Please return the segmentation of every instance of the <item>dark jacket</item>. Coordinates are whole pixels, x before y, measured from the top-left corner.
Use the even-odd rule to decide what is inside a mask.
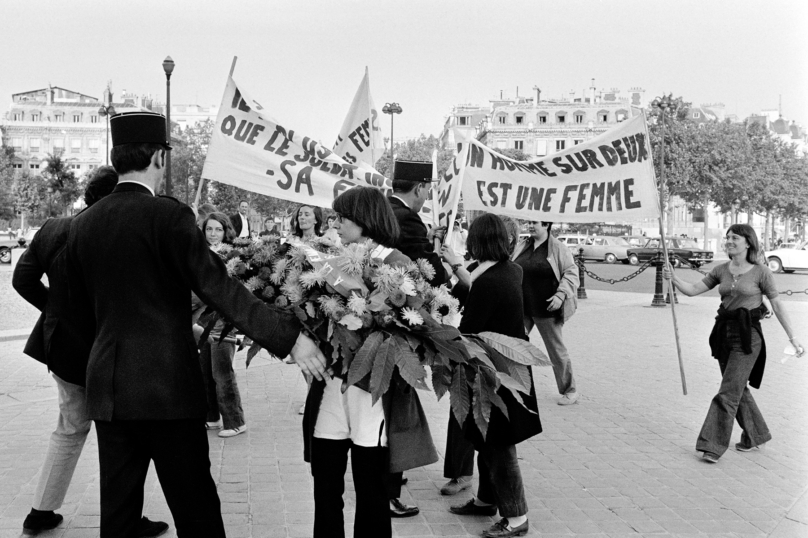
[[[242,222],[240,213],[233,214],[229,217],[232,225],[235,231],[236,237],[240,236],[242,229]],[[248,233],[247,235],[249,236],[251,232],[249,218],[246,218],[247,221]]]
[[[392,377],[389,389],[382,397],[382,402],[387,430],[389,453],[389,472],[395,473],[431,464],[438,461],[439,457],[434,445],[428,423],[416,390],[403,380],[396,368]],[[311,462],[311,444],[325,388],[325,382],[314,380],[307,396],[303,421],[304,439],[304,461]],[[389,265],[404,265],[412,260],[394,249],[383,261]]]
[[[47,365],[48,369],[64,381],[81,386],[85,385],[86,364],[90,351],[90,342],[81,338],[69,300],[65,248],[72,217],[48,220],[36,234],[18,262],[14,272],[12,283],[16,291],[26,300],[42,312],[26,344],[24,352],[35,359]],[[43,285],[42,274],[48,275],[48,286]]]
[[[238,282],[228,276],[224,263],[209,247],[189,207],[170,197],[155,197],[143,186],[133,183],[119,183],[112,193],[75,217],[71,226],[67,245],[70,298],[82,315],[82,326],[94,339],[87,370],[87,404],[89,417],[96,420],[167,420],[205,417],[207,408],[197,347],[193,336],[189,300],[192,290],[205,303],[229,318],[237,327],[275,355],[286,356],[299,335],[299,323],[294,316],[271,309]]]
[[[520,339],[527,339],[524,326],[522,302],[522,268],[510,261],[503,261],[492,266],[473,282],[465,302],[463,316],[459,328],[460,332],[466,334],[477,334],[483,332],[494,332]],[[516,444],[542,432],[536,397],[535,384],[532,384],[530,396],[520,395],[526,406],[535,413],[530,413],[515,400],[511,392],[502,386],[497,393],[504,401],[508,410],[508,418],[496,407],[492,407],[485,444],[502,445]],[[474,422],[473,416],[470,412],[463,428],[466,438],[472,442],[478,450],[483,444],[483,439]],[[451,414],[452,421],[455,415]]]
[[[434,247],[427,238],[427,228],[417,213],[408,207],[398,198],[390,197],[389,199],[400,228],[400,236],[396,248],[412,260],[425,259],[431,263],[435,270],[435,278],[430,281],[431,286],[437,286],[447,283],[451,276],[445,269],[438,254],[434,252]]]
[[[754,309],[738,308],[734,310],[727,310],[722,304],[718,309],[713,329],[709,337],[709,342],[713,357],[722,362],[727,362],[729,354],[729,347],[726,341],[727,328],[730,323],[736,324],[741,337],[742,349],[745,354],[752,354],[751,335],[753,330],[758,332],[761,342],[761,348],[753,368],[748,379],[750,386],[759,390],[761,384],[766,362],[766,346],[761,327],[760,321],[765,315],[767,310],[764,305]]]

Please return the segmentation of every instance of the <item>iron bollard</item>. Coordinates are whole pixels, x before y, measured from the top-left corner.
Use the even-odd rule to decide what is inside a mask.
[[[663,291],[663,278],[662,273],[663,263],[662,252],[658,251],[656,259],[654,263],[656,267],[655,291],[651,306],[654,307],[666,307],[665,297]]]
[[[587,299],[587,295],[585,285],[585,274],[583,265],[584,263],[583,254],[584,250],[583,247],[579,247],[579,252],[577,256],[578,260],[579,281],[579,285],[577,293],[577,299]]]
[[[666,304],[671,304],[671,288],[673,291],[673,299],[675,304],[679,304],[678,299],[678,295],[675,286],[669,286],[665,283],[666,292],[665,293],[665,300]],[[669,260],[672,267],[674,263],[675,257],[674,253],[669,253]]]

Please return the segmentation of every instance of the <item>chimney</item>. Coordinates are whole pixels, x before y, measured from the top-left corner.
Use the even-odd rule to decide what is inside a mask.
[[[48,88],[46,91],[46,104],[48,105],[52,105],[53,103],[53,89],[50,83],[49,82]]]
[[[538,86],[534,86],[533,88],[536,92],[536,105],[538,106],[540,102],[540,98],[541,92],[540,88]]]
[[[591,88],[590,86],[591,94],[591,104],[595,104],[596,95],[595,80],[593,77],[591,80]]]

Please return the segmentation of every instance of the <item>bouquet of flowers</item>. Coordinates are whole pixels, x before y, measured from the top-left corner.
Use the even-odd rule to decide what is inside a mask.
[[[270,235],[257,239],[237,239],[233,245],[222,245],[215,251],[222,257],[230,274],[271,307],[294,312],[307,333],[329,359],[331,371],[345,379],[348,385],[355,385],[370,392],[374,403],[387,391],[396,369],[403,380],[415,388],[428,390],[427,369],[431,371],[432,388],[439,399],[449,392],[452,411],[461,425],[472,412],[477,427],[485,438],[492,407],[496,406],[508,417],[506,405],[497,392],[502,387],[512,392],[517,402],[523,402],[516,392],[530,394],[531,388],[530,365],[550,365],[545,355],[529,342],[494,333],[463,335],[457,329],[460,317],[458,302],[444,286],[432,288],[427,281],[434,276],[434,269],[426,260],[419,260],[402,265],[389,265],[374,257],[371,244],[353,244],[337,247],[321,237],[313,242],[281,244],[279,237]],[[203,325],[207,328],[199,342],[206,340],[219,315],[210,311]],[[248,353],[247,366],[261,347],[253,342]],[[227,324],[220,338],[226,337],[233,327]]]

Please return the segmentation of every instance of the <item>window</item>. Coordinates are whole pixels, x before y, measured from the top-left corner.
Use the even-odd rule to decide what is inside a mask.
[[[23,167],[22,163],[13,163],[12,166],[13,169],[22,169]]]
[[[71,153],[80,153],[81,151],[82,143],[81,139],[77,139],[75,138],[71,140]]]
[[[460,116],[459,118],[458,116],[458,125],[465,126],[469,125],[469,117],[464,116]]]
[[[30,151],[34,152],[38,152],[40,147],[40,139],[36,138],[32,138],[30,139],[29,140],[29,145]]]
[[[536,155],[539,156],[545,156],[547,153],[547,140],[536,140]]]
[[[64,139],[60,138],[53,140],[53,151],[54,155],[59,156],[63,154],[64,152]]]
[[[524,115],[522,114],[520,114],[515,116],[515,123],[519,125],[523,124],[524,122]]]
[[[628,117],[628,114],[626,110],[617,110],[615,114],[616,121],[619,122],[625,121]]]
[[[602,113],[599,113],[598,116],[599,120],[601,123],[605,123],[608,122],[608,113],[604,113],[606,112]]]
[[[456,152],[459,153],[462,149],[462,143],[457,143],[457,147]]]
[[[584,114],[580,113],[576,113],[574,116],[574,122],[577,124],[583,124],[585,118]]]
[[[23,114],[21,113],[14,113],[13,116],[13,121],[23,121]]]
[[[694,112],[693,115],[694,118],[698,118],[700,117],[700,113],[698,112]]]
[[[97,168],[97,165],[90,164],[89,166],[88,164],[88,169],[91,170],[93,170]]]
[[[40,120],[40,114],[38,113],[32,113],[31,116],[31,121],[34,122],[39,122]]]
[[[73,122],[76,123],[80,123],[81,121],[81,114],[73,114]]]
[[[54,114],[54,122],[63,122],[64,120],[64,113]]]
[[[30,163],[29,165],[29,169],[36,170],[38,170],[40,167],[41,166],[37,163]]]
[[[21,151],[22,149],[22,138],[13,138],[12,141],[12,146],[15,151]]]
[[[91,115],[90,118],[90,123],[98,123],[99,117],[96,115]]]
[[[583,142],[583,140],[581,139],[574,139],[573,141],[574,145],[577,145]]]
[[[78,164],[70,164],[69,167],[70,170],[80,170],[81,166]]]
[[[506,124],[506,116],[504,115],[499,115],[497,118],[497,120],[498,124],[502,125]]]
[[[547,122],[547,117],[548,117],[546,113],[540,113],[537,118],[538,119],[538,123],[542,124],[546,124]]]
[[[557,123],[565,123],[566,119],[566,117],[564,113],[561,113],[557,115]]]
[[[505,140],[497,140],[495,143],[495,147],[498,149],[505,149],[507,146],[507,141]]]
[[[556,151],[560,151],[565,149],[566,144],[564,143],[567,141],[563,140],[556,140]]]
[[[524,141],[522,140],[518,140],[514,141],[514,149],[519,150],[523,150],[524,148]]]
[[[96,139],[89,141],[89,149],[91,153],[98,153],[100,145],[100,140]]]

